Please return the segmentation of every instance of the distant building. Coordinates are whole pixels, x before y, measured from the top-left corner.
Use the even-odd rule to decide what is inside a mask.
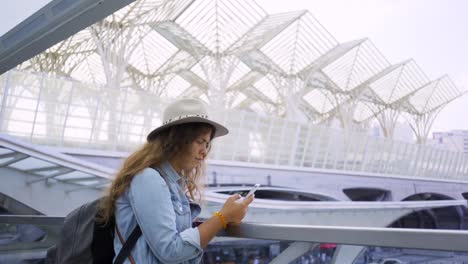
[[[433,144],[443,147],[443,148],[455,151],[460,152],[468,153],[468,130],[453,130],[448,132],[433,132]]]

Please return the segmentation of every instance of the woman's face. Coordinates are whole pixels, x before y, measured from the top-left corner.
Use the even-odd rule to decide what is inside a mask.
[[[194,141],[190,143],[186,150],[184,154],[180,155],[178,161],[176,162],[179,168],[185,171],[190,171],[195,168],[200,166],[206,157],[210,148],[211,140],[211,133],[212,133],[211,129],[204,129],[200,134]]]

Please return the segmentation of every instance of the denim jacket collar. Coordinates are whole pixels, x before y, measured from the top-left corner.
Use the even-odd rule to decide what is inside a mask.
[[[181,176],[177,173],[168,160],[165,160],[161,165],[161,169],[163,169],[166,173],[169,179],[167,180],[170,180],[174,182],[178,182],[181,178]]]

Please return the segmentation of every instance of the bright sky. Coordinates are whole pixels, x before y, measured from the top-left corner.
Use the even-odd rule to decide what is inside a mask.
[[[468,91],[468,1],[464,0],[297,0],[278,1],[265,0],[256,0],[268,13],[274,13],[308,9],[335,38],[341,42],[364,38],[369,38],[391,63],[397,63],[412,57],[428,76],[433,80],[447,73],[459,88]],[[0,11],[0,36],[4,33],[45,4],[50,0],[12,0],[3,2]],[[433,127],[434,131],[457,129],[468,129],[468,94],[448,105],[440,114]]]
[[[397,63],[410,58],[414,59],[430,79],[435,79],[445,74],[449,75],[458,87],[464,90],[468,90],[468,1],[464,0],[293,0],[281,1],[260,0],[256,2],[269,13],[275,13],[305,9],[309,10],[328,31],[340,42],[344,42],[368,37],[391,63]],[[433,131],[457,129],[468,129],[468,94],[448,105],[440,114],[433,127]]]
[[[0,36],[7,32],[12,28],[18,24],[38,10],[49,2],[51,0],[9,0],[5,1],[2,1],[0,11]]]

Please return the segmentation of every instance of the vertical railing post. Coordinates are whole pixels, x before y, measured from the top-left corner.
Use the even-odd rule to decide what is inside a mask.
[[[351,156],[352,156],[352,152],[356,149],[355,147],[357,144],[354,139],[355,135],[357,135],[357,131],[355,130],[350,130],[349,134],[346,136],[348,136],[348,140],[345,141],[345,144],[343,156],[343,165],[342,169],[345,170],[347,170],[348,160],[348,152],[351,152],[350,155]]]
[[[426,169],[425,174],[429,177],[433,178],[432,170],[433,170],[434,163],[436,159],[438,153],[436,148],[432,148],[431,153],[432,153],[431,157],[428,162],[428,165]]]
[[[286,129],[287,124],[288,126],[288,122],[286,119],[282,119],[282,123],[280,135],[279,139],[280,141],[278,145],[277,151],[275,157],[275,165],[279,165],[280,155],[283,149],[285,143],[283,139],[284,137],[284,132]]]
[[[404,143],[405,145],[405,147],[403,153],[401,162],[405,165],[403,166],[401,166],[400,175],[407,175],[411,164],[411,158],[413,150],[413,145],[412,145],[408,143]]]
[[[444,155],[443,160],[441,166],[442,164],[441,170],[440,168],[440,173],[439,178],[445,178],[446,174],[447,165],[449,160],[449,156],[450,152],[446,150],[444,150]]]
[[[359,171],[365,171],[367,163],[367,158],[369,150],[370,151],[372,151],[374,139],[371,137],[367,137],[366,144],[365,142],[365,147],[363,153],[361,165]]]
[[[304,165],[304,161],[307,154],[308,148],[309,150],[308,146],[310,141],[311,136],[310,134],[312,125],[308,124],[306,129],[305,136],[306,137],[305,140],[303,152],[301,157],[300,166],[303,167]]]
[[[461,170],[462,178],[464,180],[468,180],[468,171],[467,173],[468,165],[468,156],[465,154],[463,157],[463,166]]]
[[[316,167],[316,162],[319,150],[320,142],[321,144],[322,137],[325,127],[326,126],[320,125],[319,126],[319,134],[315,141],[315,145],[313,149],[313,151],[311,167]]]
[[[465,154],[458,152],[456,156],[455,165],[454,163],[452,175],[453,179],[458,179],[459,169],[461,165],[461,157]]]
[[[95,129],[97,121],[99,118],[99,112],[101,105],[101,96],[97,96],[95,111],[95,113],[92,118],[93,118],[91,128],[89,140],[89,144],[94,145],[92,144],[96,144],[99,142],[93,142],[93,137],[97,138],[99,137],[95,137],[94,132],[95,134]],[[101,93],[106,92],[103,88],[104,87],[103,85],[99,85],[98,88],[99,89]]]
[[[441,149],[439,150],[440,156],[439,154],[437,166],[434,171],[436,175],[436,177],[440,178],[442,173],[441,172],[442,169],[444,164],[444,160],[446,157],[445,152],[446,151]]]
[[[396,161],[398,158],[398,156],[400,149],[399,147],[401,146],[400,142],[397,142],[392,140],[392,145],[391,150],[388,161],[383,172],[383,173],[388,174],[394,174],[394,169]]]
[[[120,105],[120,118],[117,125],[117,128],[115,129],[116,133],[115,137],[117,141],[114,145],[114,148],[121,144],[124,145],[124,137],[122,134],[122,122],[124,118],[125,110],[126,110],[127,102],[128,89],[120,89],[119,95],[119,97],[123,91],[125,93],[122,101],[122,105]],[[129,134],[127,129],[127,137],[126,135],[125,140],[126,142],[129,138]],[[118,103],[120,98],[117,98]],[[119,107],[118,104],[117,107]]]
[[[429,152],[427,156],[423,161],[422,166],[423,166],[422,168],[419,176],[425,177],[429,177],[428,173],[427,172],[432,160],[433,155],[434,151],[434,149],[427,146],[425,147],[428,148]]]
[[[336,169],[340,153],[346,152],[345,150],[347,142],[346,141],[346,137],[350,136],[349,135],[348,133],[352,130],[349,127],[347,130],[343,131],[341,139],[339,133],[336,134],[336,140],[333,142],[340,142],[339,144],[335,144],[338,146],[339,145],[340,147],[335,148],[333,152],[334,156],[333,165],[332,163],[331,169]]]
[[[262,134],[259,130],[259,124],[261,119],[261,115],[256,115],[255,123],[255,127],[253,132],[258,133],[258,135],[262,135]],[[250,151],[250,146],[249,146],[247,156],[248,154],[247,161],[247,162],[251,162],[251,156],[252,151]],[[257,142],[258,146],[262,146],[264,142]],[[254,140],[261,140],[264,138],[260,138],[258,139],[254,138]],[[250,133],[249,135],[249,143],[250,145]],[[265,152],[263,149],[263,153]]]
[[[236,156],[238,147],[240,143],[242,130],[244,121],[245,119],[245,115],[248,113],[245,111],[241,111],[238,113],[241,113],[241,117],[239,121],[239,126],[237,130],[237,134],[235,140],[232,142],[234,143],[233,150],[231,157],[231,160],[234,161],[236,160]]]
[[[417,144],[417,151],[415,157],[415,161],[414,159],[413,165],[410,171],[409,172],[408,176],[415,175],[417,175],[418,171],[419,161],[424,154],[421,152],[424,152],[424,149],[421,150],[422,146],[421,144]]]
[[[386,162],[383,157],[382,157],[380,161],[379,166],[378,172],[381,173],[386,173],[388,167],[391,159],[393,149],[394,141],[395,140],[387,140],[385,137],[385,142],[384,140],[386,146],[388,145],[388,141],[390,141],[390,142],[388,149],[387,147],[385,148],[386,152]]]
[[[466,153],[462,152],[458,154],[460,155],[459,160],[456,172],[456,179],[461,179],[461,173],[464,161],[464,158],[465,154]]]
[[[269,144],[272,142],[271,139],[272,130],[274,129],[273,127],[275,123],[274,120],[275,122],[274,118],[271,118],[270,116],[269,120],[270,122],[268,128],[268,133],[266,141],[266,144],[268,144],[268,147],[267,146],[266,150],[270,150],[270,146]],[[269,155],[268,154],[266,151],[264,156],[263,157],[263,161],[261,162],[265,164],[267,159],[265,158]]]
[[[42,73],[41,75],[41,79],[39,87],[38,96],[33,119],[32,123],[32,127],[30,135],[30,142],[33,142],[33,137],[36,124],[37,117],[41,99],[42,98],[42,94],[44,83],[45,77],[45,73]],[[48,128],[51,124],[46,123],[46,127]],[[47,103],[49,103],[48,101]],[[47,114],[49,114],[48,112]]]
[[[66,129],[69,116],[71,105],[73,103],[72,100],[75,86],[75,82],[73,81],[72,80],[71,85],[70,95],[69,97],[67,107],[63,124],[62,134],[61,135],[60,142],[61,146],[64,146],[65,131]]]
[[[360,156],[362,152],[361,161],[361,166],[362,166],[364,155],[364,153],[366,150],[368,142],[369,141],[367,136],[362,133],[357,133],[356,140],[356,141],[360,140],[362,140],[365,142],[358,141],[362,144],[357,144],[359,145],[357,146],[362,145],[362,148],[356,147],[356,148],[353,159],[352,164],[351,170],[354,171],[356,170],[356,167],[358,156]]]
[[[374,170],[374,168],[378,162],[380,162],[382,151],[379,150],[382,148],[382,147],[380,143],[379,138],[373,138],[373,148],[371,148],[371,152],[369,154],[368,152],[368,157],[370,157],[367,161],[371,164],[369,170],[368,168],[367,172],[373,172]]]
[[[451,178],[451,175],[450,175],[452,164],[454,160],[455,153],[451,151],[448,153],[450,153],[449,156],[450,158],[447,164],[445,172],[446,176],[445,178]]]
[[[458,162],[459,154],[458,152],[454,152],[453,155],[452,160],[450,164],[449,170],[448,172],[449,178],[454,179],[456,179],[455,175],[454,175],[456,171],[456,167]]]
[[[335,137],[336,134],[334,130],[330,128],[329,128],[325,151],[324,153],[322,165],[322,168],[326,168],[326,166],[328,162],[328,158],[331,146],[332,138]]]
[[[290,138],[293,139],[292,145],[290,151],[289,159],[288,163],[290,166],[294,166],[295,162],[294,162],[295,160],[297,149],[299,145],[299,143],[298,145],[300,139],[299,134],[300,136],[301,126],[302,126],[299,122],[295,122],[296,127],[294,135],[295,136]]]

